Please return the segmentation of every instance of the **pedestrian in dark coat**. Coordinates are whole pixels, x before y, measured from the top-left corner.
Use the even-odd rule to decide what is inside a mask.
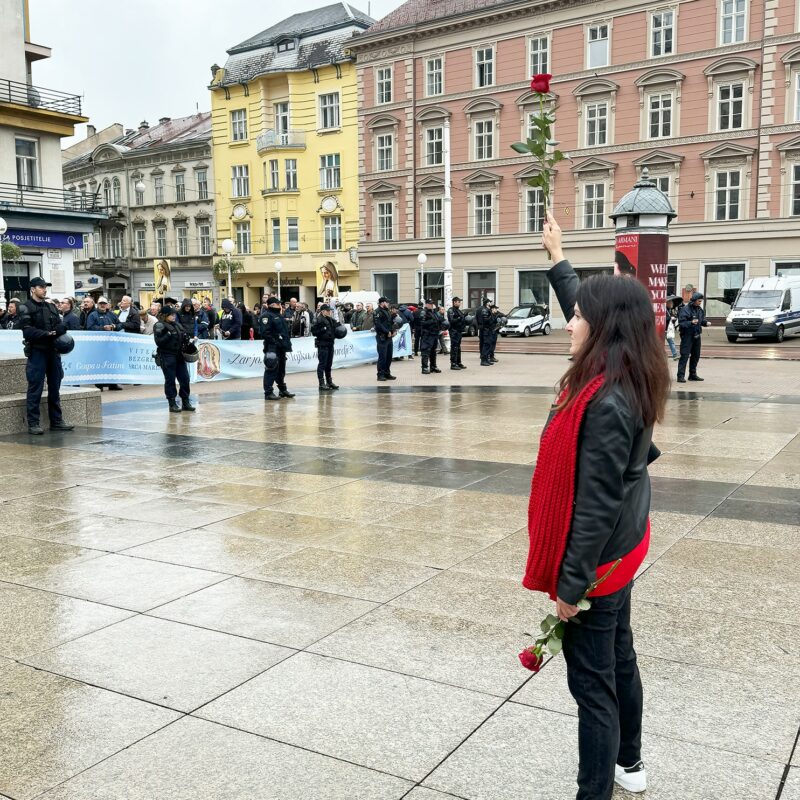
[[[223,339],[230,340],[235,340],[240,339],[242,326],[242,315],[238,308],[235,307],[232,301],[226,298],[221,303],[223,313],[219,321],[219,326]]]
[[[698,291],[692,294],[690,302],[682,306],[678,314],[678,326],[681,338],[680,347],[680,356],[677,373],[677,382],[682,383],[686,382],[685,373],[687,362],[689,367],[689,381],[701,381],[705,380],[697,375],[697,368],[701,354],[702,329],[709,325],[702,307],[704,295]]]

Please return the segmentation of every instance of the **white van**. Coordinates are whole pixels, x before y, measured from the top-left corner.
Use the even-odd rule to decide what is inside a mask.
[[[800,334],[800,277],[765,277],[749,279],[740,291],[726,319],[725,331],[729,342],[753,339],[770,339],[781,343],[786,335]]]

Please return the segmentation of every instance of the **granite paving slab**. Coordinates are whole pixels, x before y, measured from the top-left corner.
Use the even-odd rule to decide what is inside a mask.
[[[181,711],[188,712],[204,704],[289,656],[293,651],[268,644],[161,619],[139,615],[27,659],[26,663],[48,671]]]
[[[270,509],[259,509],[246,513],[237,515],[216,523],[205,526],[207,530],[271,540],[283,541],[304,546],[312,546],[324,544],[342,533],[342,528],[327,518],[277,511]]]
[[[177,719],[179,713],[21,665],[13,665],[0,671],[0,695],[3,701],[3,712],[0,716],[0,792],[18,800],[29,800],[48,789],[110,756]]]
[[[331,800],[400,800],[412,786],[410,782],[243,732],[190,717],[186,717],[43,795],[41,800],[95,800],[110,798],[117,800],[234,800],[309,800],[309,787],[314,786],[314,796]]]
[[[306,653],[300,653],[200,710],[196,715],[411,780],[420,780],[499,705],[498,698],[382,670]]]

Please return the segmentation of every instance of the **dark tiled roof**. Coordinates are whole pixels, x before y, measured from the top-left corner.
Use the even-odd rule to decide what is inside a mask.
[[[373,23],[373,19],[345,2],[339,2],[319,9],[295,14],[228,50],[229,55],[273,45],[278,41],[286,38],[302,37],[353,24],[362,29]]]
[[[369,28],[367,33],[386,31],[458,15],[486,8],[490,8],[516,2],[516,0],[408,0],[403,5],[380,20]]]

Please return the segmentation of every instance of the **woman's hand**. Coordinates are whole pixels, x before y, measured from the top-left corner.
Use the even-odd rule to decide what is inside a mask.
[[[556,609],[557,615],[561,621],[567,622],[572,617],[576,616],[580,610],[577,605],[568,604],[559,597],[556,601],[557,605]]]
[[[542,239],[542,246],[549,252],[554,264],[563,260],[562,239],[562,231],[559,225],[549,210],[546,213],[546,220],[543,226]]]

